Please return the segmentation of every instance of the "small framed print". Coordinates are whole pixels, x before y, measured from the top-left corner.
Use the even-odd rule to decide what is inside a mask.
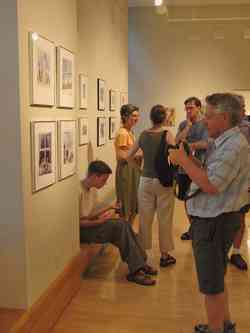
[[[116,129],[116,118],[114,117],[109,117],[109,139],[111,140],[115,137]]]
[[[34,32],[29,32],[30,56],[30,105],[53,106],[55,103],[55,47],[54,43],[43,37]]]
[[[76,170],[76,122],[71,120],[60,120],[59,123],[59,161],[60,159],[59,168],[59,175],[60,179],[63,179],[74,174]]]
[[[56,182],[56,122],[52,121],[36,121],[31,123],[31,132],[32,154],[32,191],[35,192],[51,185]]]
[[[116,109],[116,92],[114,90],[110,89],[109,92],[109,107],[110,111],[115,111]]]
[[[106,118],[104,117],[98,117],[97,120],[97,146],[101,146],[105,144],[106,142]]]
[[[89,139],[88,132],[88,118],[81,118],[78,120],[79,138],[79,143],[80,147],[82,145],[88,144]]]
[[[82,74],[80,74],[79,77],[79,105],[80,109],[87,109],[88,107],[88,77]]]
[[[128,93],[126,92],[121,92],[120,95],[120,102],[121,106],[127,104],[128,104]]]
[[[57,47],[57,106],[63,108],[73,108],[75,104],[75,63],[74,54],[62,47]]]
[[[166,123],[165,125],[169,127],[174,127],[175,125],[175,117],[176,115],[175,108],[171,107],[169,108],[167,108],[167,110],[166,115],[167,115],[166,119]]]
[[[98,79],[97,82],[97,98],[98,110],[100,111],[104,111],[105,109],[105,81],[101,79]]]

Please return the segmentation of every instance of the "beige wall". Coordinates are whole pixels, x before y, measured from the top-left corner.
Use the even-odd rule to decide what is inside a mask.
[[[123,0],[93,0],[89,1],[78,1],[78,34],[79,38],[78,43],[79,56],[78,67],[78,72],[88,76],[89,84],[89,107],[88,112],[90,136],[91,137],[90,144],[79,148],[79,172],[80,178],[84,177],[87,166],[87,162],[97,158],[106,161],[115,171],[115,164],[113,142],[107,138],[107,144],[97,148],[97,138],[96,134],[97,122],[97,116],[105,116],[107,121],[106,124],[108,130],[108,116],[116,116],[118,126],[120,121],[119,115],[120,91],[128,91],[128,48],[127,35],[128,37],[127,1]],[[97,78],[101,78],[105,80],[107,89],[106,108],[105,112],[97,111],[97,97],[96,92],[97,82]],[[117,90],[117,110],[114,112],[108,112],[108,89],[112,89]],[[112,176],[110,182],[105,187],[100,194],[100,199],[114,197],[114,176]],[[87,113],[83,111],[79,111],[77,116],[84,117]]]
[[[25,248],[24,243],[25,234],[23,220],[22,193],[21,162],[20,127],[19,100],[18,50],[17,33],[17,15],[16,0],[5,0],[0,2],[0,17],[1,27],[0,31],[1,49],[0,74],[0,88],[1,112],[0,133],[1,156],[0,189],[0,213],[1,211],[0,223],[0,307],[22,307],[26,302],[26,282]]]
[[[79,251],[79,232],[78,199],[79,178],[84,176],[89,161],[95,158],[104,159],[114,168],[115,160],[113,142],[109,140],[107,131],[107,145],[96,148],[97,106],[97,77],[106,80],[107,87],[121,91],[127,91],[128,70],[127,39],[127,0],[99,0],[86,1],[68,0],[45,0],[41,1],[31,0],[7,0],[0,4],[0,19],[6,28],[0,31],[3,50],[1,57],[2,61],[0,65],[1,73],[0,79],[6,90],[0,91],[3,109],[5,113],[1,134],[2,156],[9,162],[1,165],[1,209],[0,236],[1,242],[0,273],[0,307],[25,308],[33,304],[63,270],[72,257]],[[29,31],[34,31],[54,42],[56,46],[61,45],[75,53],[76,59],[76,95],[78,94],[78,73],[82,72],[89,77],[89,107],[87,113],[89,118],[90,138],[90,145],[78,147],[78,159],[77,174],[61,181],[57,181],[54,185],[32,194],[30,122],[36,120],[54,120],[71,119],[75,120],[87,114],[78,108],[78,97],[76,97],[76,107],[72,110],[30,106],[29,93],[29,59],[28,36]],[[104,202],[114,197],[113,179],[101,194]],[[100,114],[107,117],[107,126],[109,111]],[[119,124],[118,110],[111,115],[116,115]],[[16,12],[16,3],[18,7],[18,16]]]
[[[76,254],[79,248],[78,241],[77,181],[77,175],[70,177],[36,193],[32,194],[30,121],[47,120],[76,119],[76,110],[67,110],[52,108],[31,107],[29,96],[29,45],[28,35],[29,31],[35,31],[52,41],[57,45],[61,45],[75,53],[77,52],[77,23],[76,0],[45,0],[41,1],[29,0],[21,0],[19,4],[19,10],[18,14],[19,24],[20,79],[21,115],[22,139],[22,159],[24,211],[26,251],[28,297],[26,306],[32,304],[58,275],[63,269],[72,256]]]
[[[243,39],[243,32],[250,29],[250,20],[240,21],[182,22],[175,23],[168,21],[166,16],[156,15],[155,10],[151,8],[130,8],[129,13],[129,91],[130,101],[138,104],[143,109],[139,131],[148,125],[148,112],[153,104],[160,103],[176,107],[177,113],[177,125],[184,118],[183,107],[183,102],[186,97],[193,95],[203,98],[209,93],[229,90],[250,88],[250,39]],[[250,17],[250,6],[229,6],[225,7],[217,6],[215,7],[189,8],[169,8],[169,18],[189,18],[193,17],[214,18]],[[214,33],[224,33],[224,40],[214,40]],[[200,40],[189,40],[198,38]]]

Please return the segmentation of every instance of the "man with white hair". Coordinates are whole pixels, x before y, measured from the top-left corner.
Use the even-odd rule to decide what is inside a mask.
[[[231,321],[227,290],[224,279],[228,261],[228,252],[233,242],[235,236],[241,225],[241,215],[240,211],[248,202],[248,176],[249,172],[248,159],[248,143],[238,127],[240,119],[241,106],[238,99],[233,94],[221,94],[217,93],[206,97],[206,111],[204,119],[210,137],[214,139],[208,147],[205,160],[205,165],[201,166],[193,157],[186,154],[182,143],[178,150],[170,150],[169,155],[172,162],[181,166],[192,180],[190,195],[194,194],[187,202],[187,210],[191,220],[191,236],[200,292],[205,295],[205,306],[207,314],[208,325],[200,324],[195,326],[195,331],[202,333],[236,333],[235,325]]]

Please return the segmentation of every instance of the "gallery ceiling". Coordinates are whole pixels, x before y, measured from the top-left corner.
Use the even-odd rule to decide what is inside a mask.
[[[250,0],[164,0],[164,3],[169,6],[198,6],[217,5],[233,5],[250,4]],[[128,0],[128,3],[129,7],[146,6],[153,6],[154,4],[154,0]]]

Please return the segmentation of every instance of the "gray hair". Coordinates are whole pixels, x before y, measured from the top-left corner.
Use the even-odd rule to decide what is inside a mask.
[[[230,117],[230,121],[232,126],[236,126],[240,121],[241,108],[241,103],[239,99],[239,98],[232,94],[228,93],[216,93],[206,97],[206,103],[214,107],[215,107],[215,112],[220,113],[228,113]]]

